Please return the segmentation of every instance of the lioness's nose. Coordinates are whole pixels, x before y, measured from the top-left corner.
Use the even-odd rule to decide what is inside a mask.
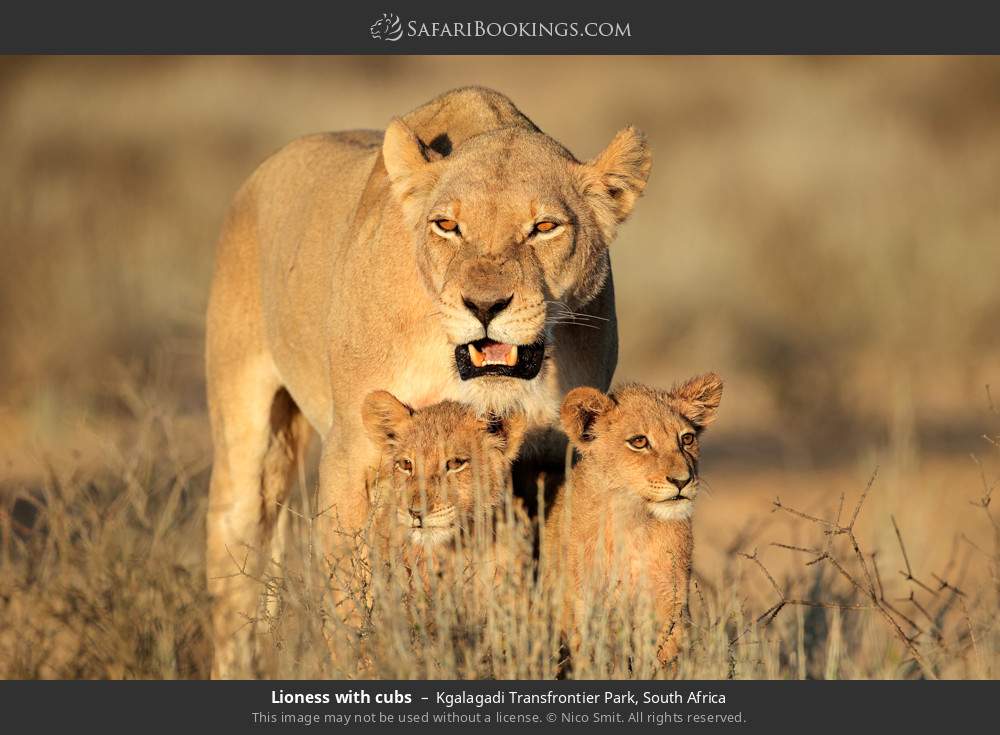
[[[692,476],[689,474],[683,478],[679,478],[670,476],[667,476],[667,481],[674,485],[680,491],[690,483]]]
[[[484,300],[463,297],[463,303],[468,310],[481,322],[484,327],[488,327],[489,323],[511,303],[514,294],[509,295],[511,296],[497,300],[488,299]]]
[[[419,521],[422,521],[423,515],[423,511],[419,508],[414,508],[412,507],[407,510],[412,519]]]

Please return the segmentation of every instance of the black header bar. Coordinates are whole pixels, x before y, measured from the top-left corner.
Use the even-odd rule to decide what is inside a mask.
[[[396,0],[367,4],[327,0],[214,0],[197,3],[106,0],[39,0],[7,5],[0,26],[0,51],[11,53],[140,53],[529,54],[958,53],[1000,53],[1000,5],[966,0],[933,3],[914,0],[807,2],[800,0],[690,0],[595,2],[535,2],[473,3],[450,0]]]

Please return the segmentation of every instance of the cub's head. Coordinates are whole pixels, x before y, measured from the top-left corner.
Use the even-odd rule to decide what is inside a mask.
[[[675,520],[690,517],[699,486],[698,465],[700,434],[715,418],[722,394],[722,381],[717,375],[710,373],[692,379],[668,391],[661,391],[635,384],[622,385],[610,394],[588,387],[576,388],[567,395],[561,409],[562,424],[571,442],[583,459],[577,467],[584,472],[594,472],[612,490],[635,493],[652,515],[663,520]]]
[[[505,127],[470,137],[444,157],[429,148],[399,119],[390,124],[384,136],[383,158],[394,196],[401,206],[407,227],[412,229],[422,282],[435,300],[450,342],[459,376],[477,387],[506,384],[514,393],[539,375],[553,336],[546,324],[568,308],[574,311],[594,298],[603,287],[610,267],[606,248],[645,187],[652,161],[642,133],[630,127],[620,131],[602,153],[587,163],[578,162],[564,147],[531,126]]]
[[[523,414],[515,413],[502,418],[479,417],[471,407],[450,400],[415,411],[384,390],[367,395],[362,408],[362,418],[369,437],[381,450],[378,483],[379,492],[386,492],[390,515],[404,529],[407,539],[413,543],[434,544],[450,541],[457,532],[468,529],[479,513],[487,514],[498,506],[510,481],[511,464],[521,446],[526,422]]]

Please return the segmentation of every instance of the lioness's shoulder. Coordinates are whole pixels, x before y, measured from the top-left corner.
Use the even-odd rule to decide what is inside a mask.
[[[334,158],[371,154],[380,148],[383,137],[383,130],[349,130],[348,131],[328,132],[310,134],[294,139],[273,153],[261,164],[261,168],[277,166],[292,162],[314,162]]]
[[[273,153],[260,164],[245,184],[245,190],[267,197],[274,196],[276,192],[300,191],[317,185],[321,187],[337,181],[341,187],[346,182],[364,182],[381,147],[383,132],[378,130],[351,130],[346,131],[310,134],[291,141]]]

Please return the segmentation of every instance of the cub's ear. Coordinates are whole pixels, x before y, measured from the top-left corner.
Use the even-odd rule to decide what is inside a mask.
[[[426,192],[434,183],[435,176],[431,162],[440,158],[439,154],[425,146],[405,123],[398,118],[392,120],[385,131],[382,152],[385,167],[395,196],[406,211],[421,194]]]
[[[381,449],[386,449],[395,444],[400,432],[410,420],[414,412],[410,407],[400,401],[389,392],[380,390],[370,393],[365,399],[362,406],[362,420],[367,433],[372,442]]]
[[[497,438],[500,443],[501,450],[507,459],[513,461],[517,456],[525,437],[527,422],[524,411],[516,410],[502,416],[495,414],[491,414],[480,420],[483,430]]]
[[[720,404],[723,387],[723,380],[716,373],[708,373],[691,379],[669,391],[668,395],[679,402],[679,411],[699,429],[706,427],[715,420],[717,411]]]
[[[602,415],[614,406],[614,401],[607,395],[594,387],[578,387],[569,392],[563,402],[560,413],[561,422],[564,430],[572,443],[578,447],[582,447],[595,438],[592,432],[593,423]]]
[[[583,189],[591,202],[602,230],[609,236],[613,233],[615,226],[627,218],[646,185],[652,164],[652,158],[644,134],[636,128],[629,126],[618,132],[608,146],[595,158],[580,167]]]

